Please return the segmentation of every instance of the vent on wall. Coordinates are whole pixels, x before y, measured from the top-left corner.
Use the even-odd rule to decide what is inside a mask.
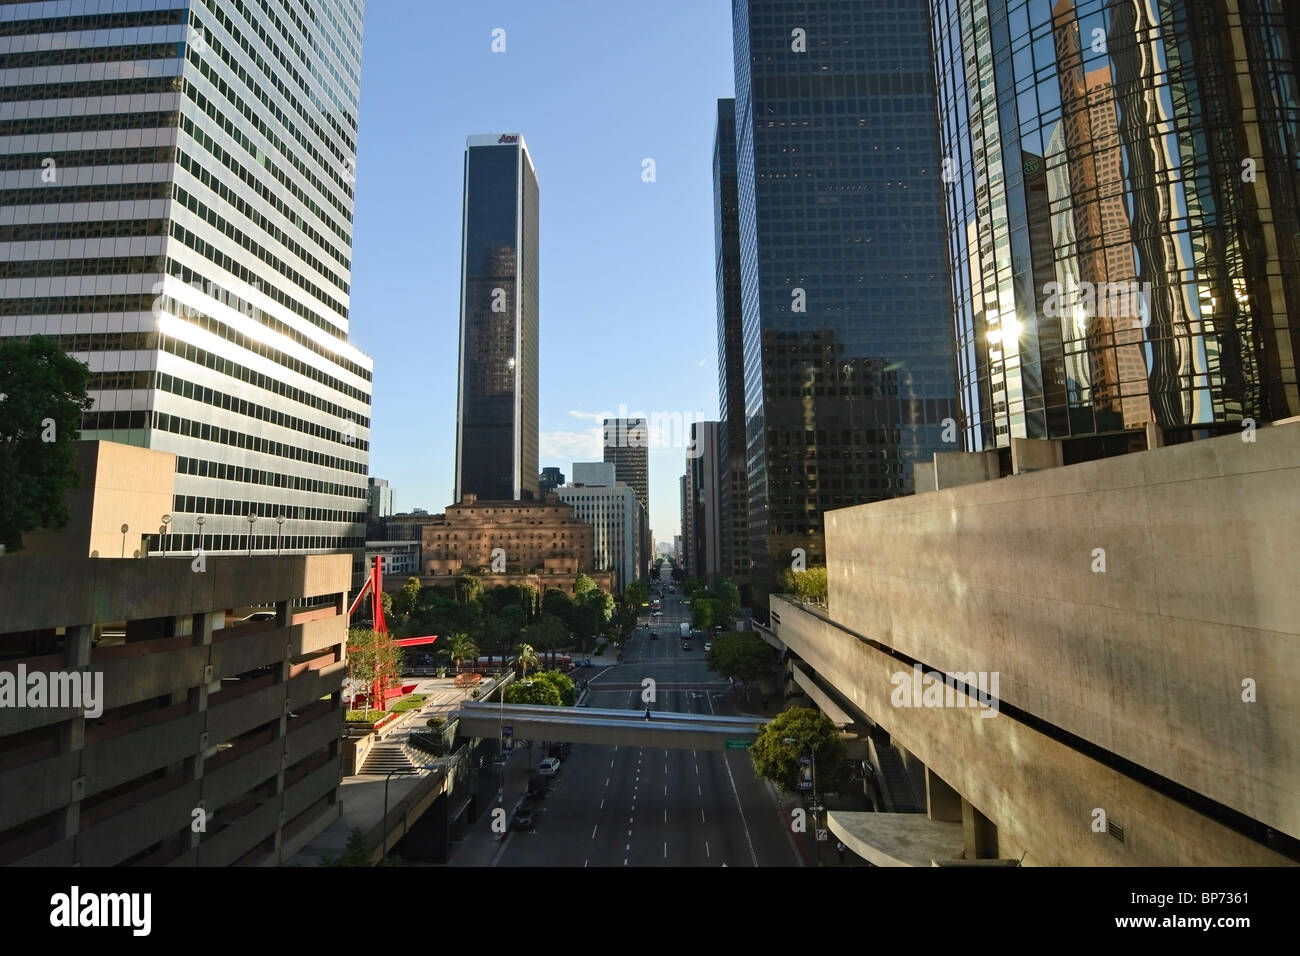
[[[1109,835],[1116,839],[1123,844],[1124,841],[1124,830],[1122,826],[1108,818],[1107,825]]]

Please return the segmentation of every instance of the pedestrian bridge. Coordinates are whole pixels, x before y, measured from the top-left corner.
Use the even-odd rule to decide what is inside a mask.
[[[758,718],[724,716],[652,710],[650,720],[646,719],[644,711],[514,704],[466,703],[450,716],[460,722],[456,733],[463,737],[495,738],[507,727],[513,740],[533,739],[560,742],[715,751],[747,748],[756,738],[766,722]]]

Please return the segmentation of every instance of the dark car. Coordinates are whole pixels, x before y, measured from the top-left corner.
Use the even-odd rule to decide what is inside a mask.
[[[686,651],[691,651],[691,645],[686,641],[682,641],[681,644],[682,649]]]
[[[540,774],[534,774],[531,778],[527,793],[529,798],[537,801],[544,800],[549,789],[550,783],[549,778]]]
[[[521,806],[515,812],[512,819],[512,826],[516,829],[526,830],[532,828],[534,821],[532,809]]]
[[[657,640],[657,632],[653,631],[651,631],[650,636],[650,640]]]

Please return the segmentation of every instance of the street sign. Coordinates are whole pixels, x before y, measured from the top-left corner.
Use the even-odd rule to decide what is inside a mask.
[[[811,758],[804,756],[799,757],[800,767],[800,778],[798,784],[798,789],[810,791],[813,789],[813,785],[811,765]]]
[[[819,842],[824,842],[828,841],[828,830],[824,829],[816,829],[816,840]]]
[[[728,750],[740,750],[749,749],[752,745],[754,741],[743,739],[727,739],[725,742],[725,748]]]
[[[513,732],[513,726],[504,726],[502,729],[502,737],[506,739],[511,739]]]

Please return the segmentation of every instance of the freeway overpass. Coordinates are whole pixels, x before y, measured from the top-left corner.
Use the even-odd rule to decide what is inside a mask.
[[[512,738],[611,745],[719,751],[747,746],[755,740],[765,722],[759,718],[653,711],[649,721],[643,711],[513,704],[466,703],[450,718],[459,721],[457,732],[461,737],[497,738],[502,726],[512,728]]]

